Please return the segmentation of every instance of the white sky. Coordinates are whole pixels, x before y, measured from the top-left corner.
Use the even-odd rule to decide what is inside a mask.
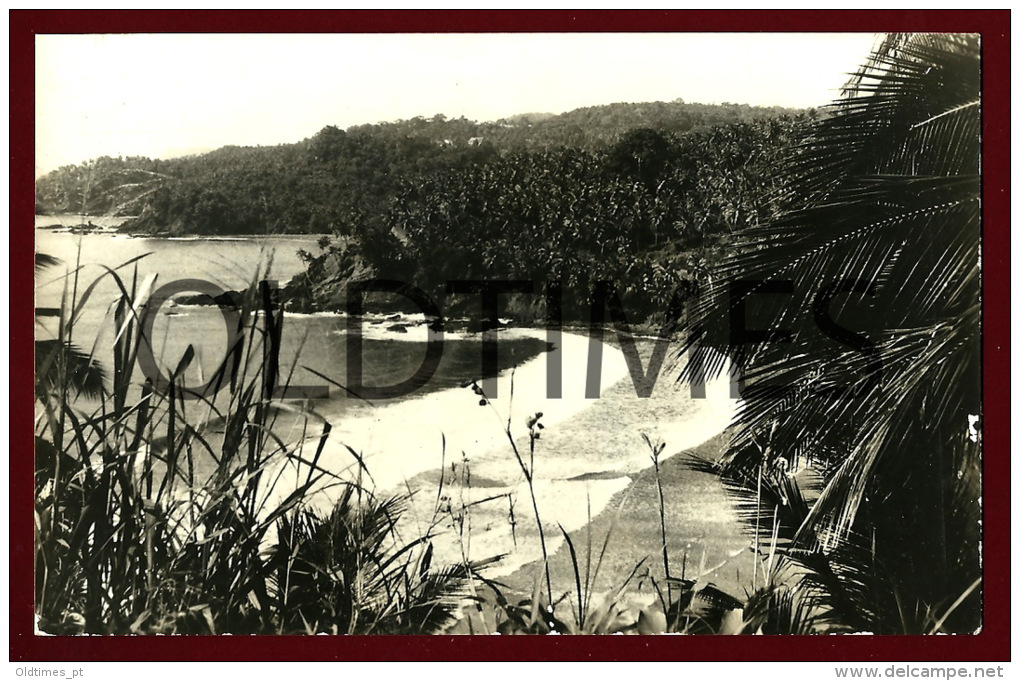
[[[99,156],[138,155],[164,158],[231,145],[267,145],[304,140],[328,124],[340,127],[437,114],[486,121],[524,112],[559,113],[580,107],[617,102],[670,101],[679,97],[688,102],[728,102],[797,107],[820,106],[836,97],[848,74],[863,62],[875,40],[875,34],[560,34],[451,34],[231,35],[225,34],[41,35],[36,38],[36,174]]]

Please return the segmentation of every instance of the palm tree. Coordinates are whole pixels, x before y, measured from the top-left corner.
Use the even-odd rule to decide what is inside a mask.
[[[852,629],[882,633],[973,632],[980,627],[980,415],[980,46],[976,35],[897,34],[886,37],[827,112],[792,151],[785,186],[776,198],[782,217],[744,233],[694,307],[691,341],[723,347],[743,370],[743,397],[730,450],[715,467],[742,497],[744,514],[761,535],[759,549],[786,559],[772,563],[772,589],[784,564],[799,596],[799,609],[790,610],[787,591],[781,592],[790,621],[813,630]],[[807,461],[815,482],[788,473],[800,468]],[[723,362],[714,359],[708,369],[721,372]]]

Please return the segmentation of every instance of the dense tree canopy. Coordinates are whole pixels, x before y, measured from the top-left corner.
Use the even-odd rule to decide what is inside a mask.
[[[165,161],[105,158],[52,173],[37,182],[38,211],[137,215],[122,227],[127,231],[161,234],[256,234],[311,233],[329,235],[324,255],[310,257],[307,275],[294,282],[295,304],[308,309],[343,306],[343,283],[354,273],[409,280],[441,301],[447,280],[471,278],[562,281],[566,316],[584,320],[596,281],[613,281],[635,318],[644,319],[665,308],[676,286],[694,279],[733,233],[772,214],[767,196],[775,188],[776,164],[806,114],[790,115],[785,109],[689,104],[678,100],[670,103],[618,104],[582,109],[557,116],[527,114],[487,124],[441,116],[340,129],[329,125],[311,138],[295,144],[255,148],[225,147],[210,153]],[[523,304],[516,312],[526,317],[537,312]]]
[[[724,247],[731,234],[770,214],[768,198],[774,186],[775,163],[795,132],[795,121],[785,118],[715,128],[675,137],[640,128],[601,154],[574,149],[512,155],[478,168],[448,170],[405,184],[386,216],[387,224],[404,237],[408,271],[414,271],[416,285],[437,296],[448,279],[523,279],[563,282],[566,309],[574,318],[583,318],[596,281],[613,281],[630,311],[642,318],[667,305],[673,292],[683,280],[694,280],[709,253]]]
[[[104,157],[51,172],[37,181],[37,212],[44,213],[114,214],[140,216],[128,229],[160,233],[356,233],[366,221],[375,219],[394,197],[400,185],[414,176],[483,164],[502,155],[570,148],[601,153],[637,128],[648,128],[665,135],[793,113],[780,108],[676,103],[619,104],[583,109],[560,115],[525,115],[488,123],[436,116],[386,123],[355,126],[344,131],[329,125],[311,138],[295,144],[254,148],[226,147],[206,154],[166,160]]]

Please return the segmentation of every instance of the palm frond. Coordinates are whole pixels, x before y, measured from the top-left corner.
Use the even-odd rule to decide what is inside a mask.
[[[89,355],[72,343],[55,339],[40,339],[35,342],[35,358],[37,391],[41,394],[58,394],[62,388],[67,388],[71,393],[92,399],[100,397],[103,393],[106,379],[106,373],[100,364]]]
[[[704,344],[718,349],[701,368],[690,364],[685,374],[719,375],[731,360],[741,369],[743,385],[731,446],[719,467],[745,521],[759,529],[775,525],[783,539],[777,547],[801,566],[811,600],[827,614],[828,624],[873,631],[923,631],[941,621],[932,613],[949,612],[955,631],[973,630],[979,610],[977,590],[962,597],[964,614],[951,607],[980,574],[978,506],[980,446],[963,437],[969,420],[980,415],[980,153],[979,44],[976,35],[889,35],[847,86],[846,93],[792,151],[786,184],[777,199],[784,213],[776,220],[741,233],[693,308],[687,349]],[[803,458],[823,475],[818,498],[806,503],[773,474],[778,457],[791,461]]]

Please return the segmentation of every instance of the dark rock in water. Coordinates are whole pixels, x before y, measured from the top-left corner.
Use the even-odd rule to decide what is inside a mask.
[[[474,318],[469,321],[466,327],[466,333],[483,333],[487,331],[506,328],[506,326],[497,319],[480,319]]]
[[[90,221],[88,223],[70,227],[70,232],[73,234],[90,234],[98,231],[102,231],[100,227],[97,226]]]
[[[178,304],[183,305],[230,307],[240,308],[243,298],[241,292],[237,291],[226,291],[214,297],[204,294],[182,295],[175,298]]]
[[[403,324],[393,324],[387,328],[387,330],[396,333],[402,333],[407,334],[407,326]]]

